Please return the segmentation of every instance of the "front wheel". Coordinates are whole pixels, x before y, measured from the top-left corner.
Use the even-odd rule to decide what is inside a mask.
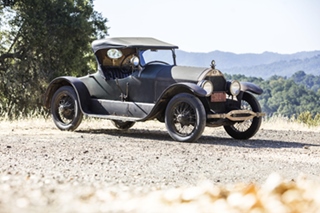
[[[51,112],[55,125],[61,130],[73,131],[74,130],[79,126],[82,120],[83,116],[83,115],[80,109],[76,94],[74,90],[71,86],[64,86],[60,88],[54,93],[54,94],[51,101]]]
[[[228,126],[224,126],[224,128],[228,134],[232,137],[236,139],[248,139],[254,136],[259,129],[262,121],[262,117],[255,117],[252,119],[240,122],[237,122],[232,125]],[[261,108],[260,105],[257,100],[254,96],[248,93],[244,93],[243,95],[243,99],[241,101],[241,109],[246,110],[250,110],[254,112],[261,112]]]
[[[204,130],[206,123],[206,113],[204,107],[202,103],[198,98],[193,95],[187,93],[183,93],[175,96],[171,99],[167,106],[165,113],[165,122],[167,130],[169,134],[174,140],[184,142],[192,142],[197,140],[202,134]]]

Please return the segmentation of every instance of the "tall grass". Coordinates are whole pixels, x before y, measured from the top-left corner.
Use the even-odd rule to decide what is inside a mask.
[[[12,121],[19,120],[38,119],[48,119],[48,117],[50,117],[49,111],[46,109],[42,107],[40,108],[34,108],[36,109],[25,111],[27,110],[20,111],[17,113],[13,114],[8,112],[7,109],[11,108],[10,109],[11,112],[15,111],[16,106],[14,105],[10,107],[8,106],[4,106],[0,104],[0,121]]]

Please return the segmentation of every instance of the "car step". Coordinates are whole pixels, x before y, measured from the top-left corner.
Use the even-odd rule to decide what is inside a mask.
[[[131,122],[142,121],[143,119],[144,118],[132,117],[123,116],[113,115],[109,115],[93,114],[85,114],[89,117],[101,118],[106,119],[112,120],[127,121],[133,121]]]

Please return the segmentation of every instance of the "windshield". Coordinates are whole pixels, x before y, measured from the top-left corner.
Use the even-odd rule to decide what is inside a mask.
[[[150,49],[142,51],[140,57],[142,67],[143,66],[147,65],[148,63],[157,64],[164,64],[173,65],[175,64],[173,56],[173,51],[170,49]]]

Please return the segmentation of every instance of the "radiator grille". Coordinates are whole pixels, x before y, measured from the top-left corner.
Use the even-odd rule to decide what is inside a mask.
[[[226,80],[223,75],[219,75],[215,76],[208,76],[207,75],[206,80],[210,80],[213,83],[214,87],[214,92],[225,92],[226,90]],[[209,96],[208,101],[211,111],[218,113],[225,112],[226,108],[226,102],[211,102],[211,101]]]

